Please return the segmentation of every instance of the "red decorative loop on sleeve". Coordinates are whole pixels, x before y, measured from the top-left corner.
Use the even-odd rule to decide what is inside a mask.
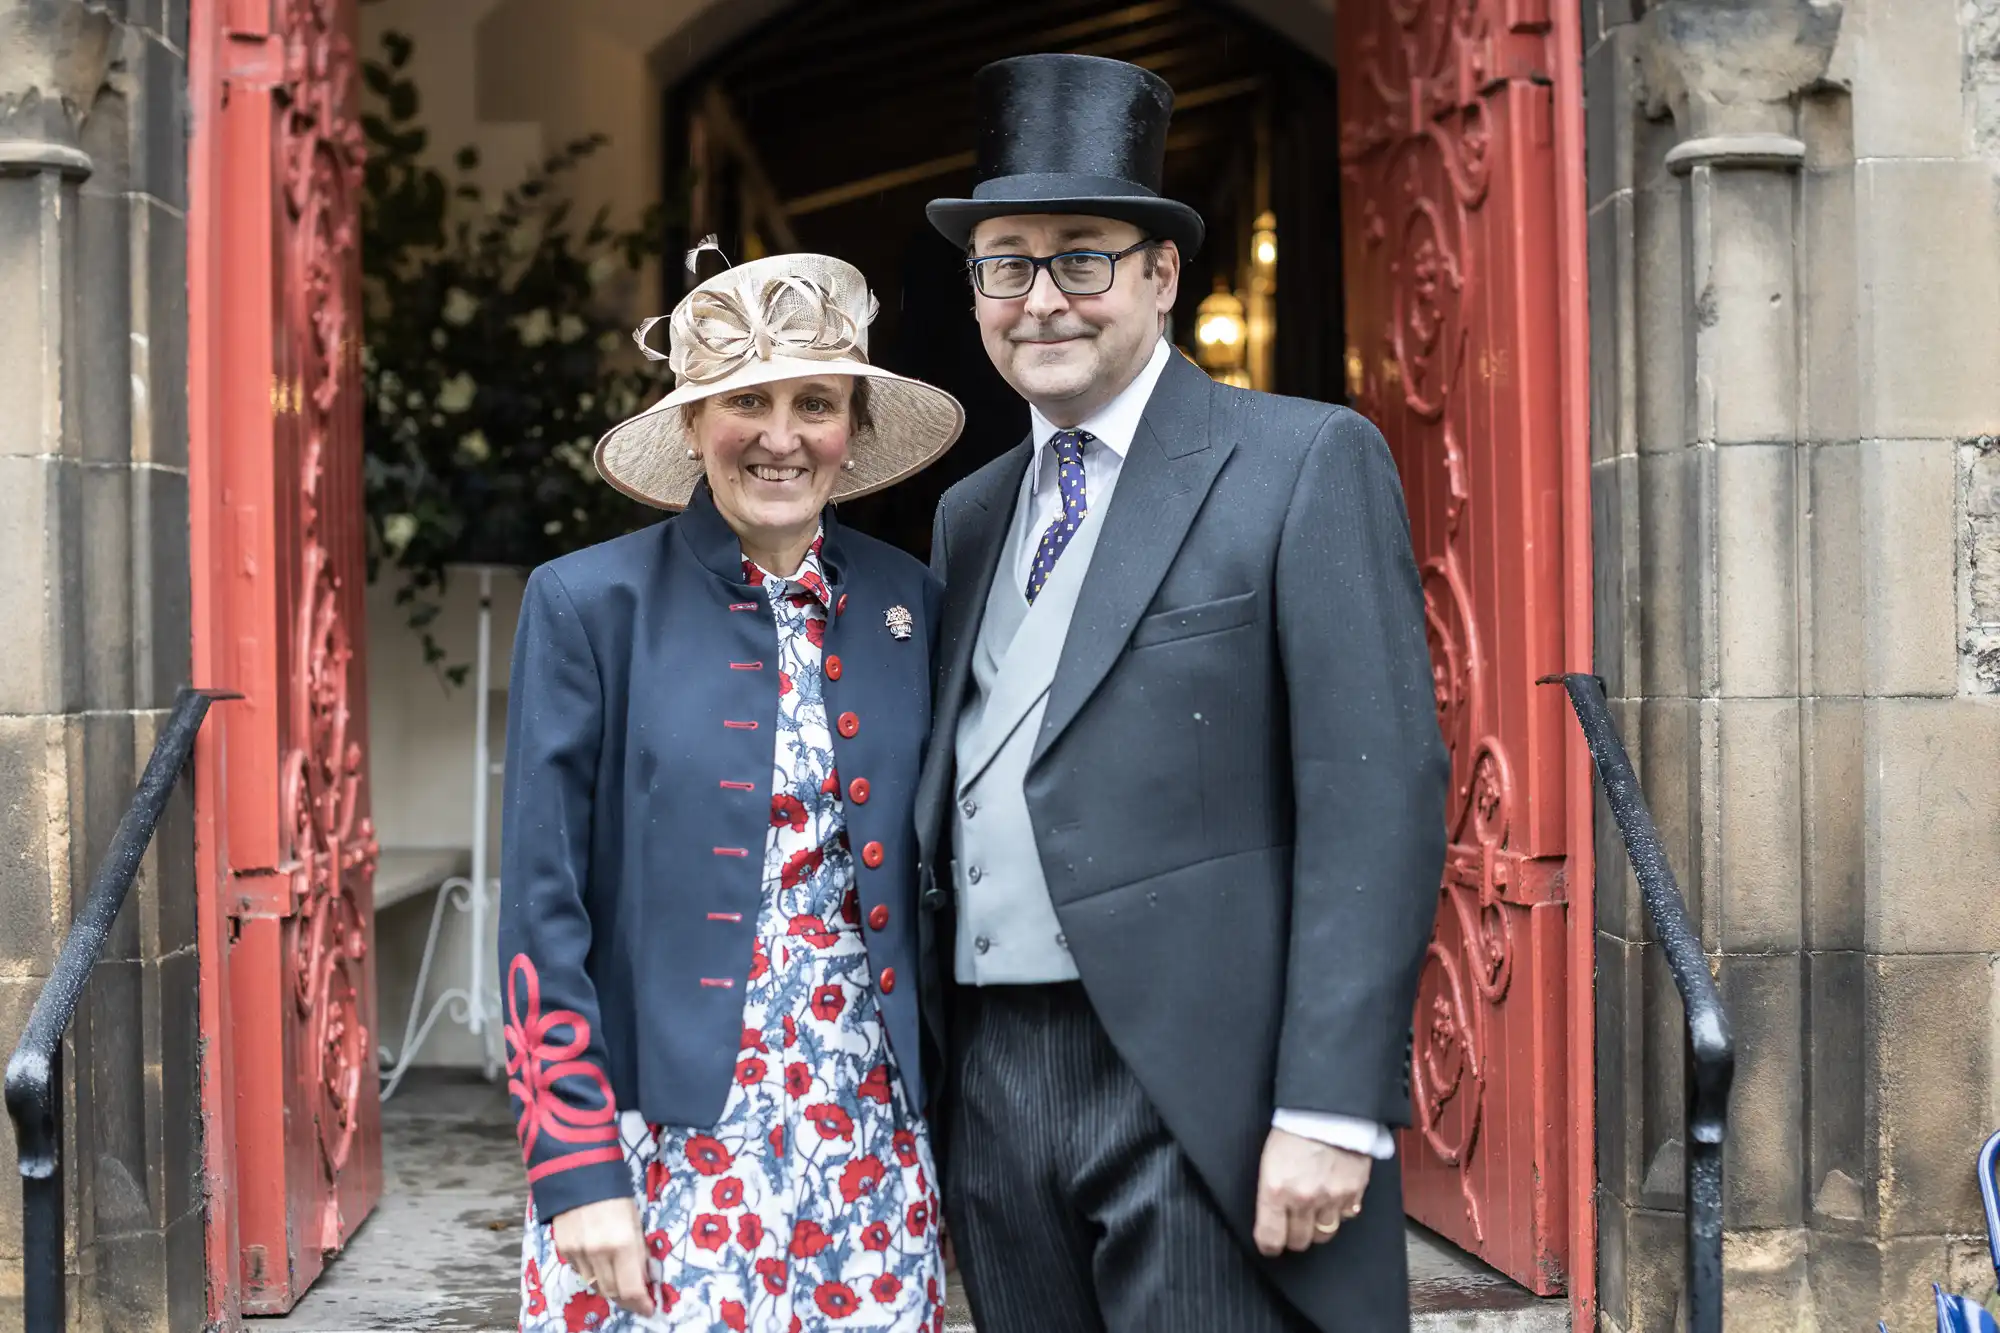
[[[544,1134],[558,1143],[575,1146],[610,1145],[609,1153],[618,1153],[617,1111],[608,1079],[602,1069],[584,1056],[590,1045],[589,1023],[577,1011],[556,1009],[541,1013],[539,973],[526,954],[517,954],[510,964],[508,980],[509,1020],[506,1027],[508,1089],[521,1106],[517,1129],[524,1157],[530,1164],[539,1138]],[[579,1105],[561,1095],[555,1087],[563,1079],[580,1079],[599,1096],[599,1106]],[[545,1164],[550,1170],[584,1163],[564,1161]],[[590,1160],[610,1160],[602,1148],[588,1155]],[[567,1028],[567,1040],[555,1040],[555,1032]]]

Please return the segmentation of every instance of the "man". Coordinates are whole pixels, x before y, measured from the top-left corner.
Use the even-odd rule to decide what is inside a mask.
[[[946,577],[935,726],[916,807],[929,888],[923,1004],[948,1086],[941,1107],[946,1214],[981,1333],[1262,1333],[1406,1329],[1408,1310],[1401,1200],[1389,1126],[1408,1122],[1409,1019],[1442,869],[1447,764],[1435,719],[1421,595],[1397,476],[1379,433],[1349,410],[1218,386],[1163,340],[1183,257],[1201,244],[1201,218],[1158,193],[1172,93],[1150,72],[1102,58],[1044,54],[999,62],[977,75],[979,183],[972,198],[932,202],[932,223],[969,253],[980,333],[996,368],[1031,405],[1031,438],[946,493],[935,521],[933,567]]]

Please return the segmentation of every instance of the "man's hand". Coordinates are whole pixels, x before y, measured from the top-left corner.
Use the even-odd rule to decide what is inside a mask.
[[[656,1311],[646,1280],[646,1254],[636,1202],[630,1198],[615,1198],[584,1205],[557,1215],[552,1222],[552,1239],[557,1253],[587,1286],[625,1310],[648,1317]]]
[[[1301,1252],[1332,1237],[1343,1221],[1358,1215],[1372,1167],[1371,1158],[1274,1129],[1270,1132],[1261,1160],[1253,1238],[1261,1254],[1271,1258],[1286,1250]]]

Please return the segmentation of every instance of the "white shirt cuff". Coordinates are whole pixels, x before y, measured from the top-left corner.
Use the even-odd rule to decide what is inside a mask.
[[[1380,1160],[1391,1160],[1395,1154],[1395,1137],[1386,1126],[1358,1118],[1329,1113],[1293,1110],[1280,1108],[1273,1115],[1273,1128],[1307,1139]]]

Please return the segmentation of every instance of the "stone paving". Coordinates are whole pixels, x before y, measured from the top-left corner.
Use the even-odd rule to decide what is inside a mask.
[[[253,1333],[501,1333],[516,1328],[516,1270],[522,1218],[521,1170],[503,1091],[474,1076],[416,1069],[384,1109],[385,1195],[373,1215],[290,1316],[254,1321]],[[1415,1330],[1421,1333],[1556,1333],[1570,1328],[1566,1304],[1539,1300],[1423,1232],[1412,1229],[1410,1245]],[[961,1300],[955,1298],[947,1333],[975,1333]]]

